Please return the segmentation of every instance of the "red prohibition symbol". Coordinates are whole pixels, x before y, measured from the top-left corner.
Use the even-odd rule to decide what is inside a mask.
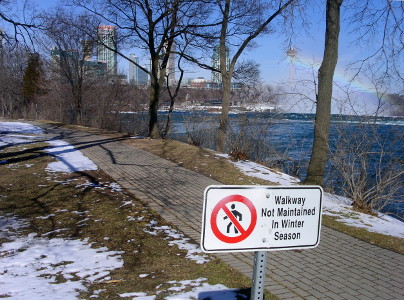
[[[212,212],[210,221],[212,230],[216,237],[223,242],[228,243],[237,243],[242,241],[248,237],[251,234],[255,227],[257,219],[257,215],[256,210],[252,202],[247,198],[243,196],[239,195],[231,195],[224,198],[217,203]],[[238,202],[242,203],[247,206],[251,214],[251,221],[247,229],[244,229],[240,223],[226,205],[226,204],[230,202]],[[239,231],[240,235],[233,237],[227,236],[220,231],[217,225],[217,217],[220,210],[224,211],[226,215],[237,229]]]

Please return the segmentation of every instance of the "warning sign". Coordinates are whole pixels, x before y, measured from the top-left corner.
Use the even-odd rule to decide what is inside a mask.
[[[273,186],[209,186],[205,191],[202,225],[201,248],[206,252],[258,251],[312,248],[318,246],[320,235],[321,221],[322,187],[314,186],[291,187]]]

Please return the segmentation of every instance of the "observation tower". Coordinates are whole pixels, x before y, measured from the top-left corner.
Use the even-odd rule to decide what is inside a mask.
[[[286,53],[290,60],[289,80],[292,81],[294,80],[294,75],[295,71],[294,68],[294,60],[297,54],[297,52],[292,46]]]

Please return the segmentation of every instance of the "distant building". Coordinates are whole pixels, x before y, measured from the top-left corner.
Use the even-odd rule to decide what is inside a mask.
[[[176,84],[175,71],[176,71],[175,64],[176,66],[175,54],[171,53],[168,60],[167,67],[167,71],[166,75],[168,78],[168,82],[170,86]],[[172,44],[172,48],[171,50],[167,49],[167,47],[164,49],[167,51],[171,51],[171,52],[175,51],[175,43]]]
[[[221,89],[223,87],[222,82],[217,82],[209,81],[208,83],[207,81],[206,88],[211,89]]]
[[[83,56],[84,61],[91,61],[92,55],[93,55],[94,41],[92,40],[82,40],[81,42],[82,46]]]
[[[77,49],[62,50],[54,47],[51,50],[51,64],[52,72],[55,77],[64,77],[65,79],[70,77],[72,79],[77,78],[78,72],[79,57]]]
[[[149,77],[148,73],[143,71],[143,70],[139,68],[138,76],[139,84],[146,85],[147,85],[149,81]],[[147,66],[145,65],[143,65],[143,68],[147,70]]]
[[[105,63],[107,67],[107,71],[109,74],[116,75],[117,73],[117,52],[116,54],[117,46],[117,31],[115,26],[109,25],[101,25],[98,27],[97,36],[98,41],[97,44],[97,61],[100,62]]]
[[[192,88],[206,88],[208,83],[208,81],[202,77],[199,77],[195,79],[191,79],[189,82],[189,86]]]
[[[175,71],[176,69],[175,64],[176,64],[175,60],[175,56],[172,52],[169,56],[166,68],[166,77],[168,77],[168,84],[171,86],[176,84]],[[163,51],[162,56],[166,53],[175,51],[175,45],[173,42],[171,50],[170,48],[169,50],[167,45],[164,46],[164,50]],[[161,70],[162,66],[162,60],[160,60],[159,63],[159,71]],[[151,68],[151,60],[150,62],[150,70]],[[158,77],[159,75],[161,73],[158,73]]]
[[[84,79],[95,78],[99,78],[103,76],[107,73],[107,67],[106,63],[87,60],[82,60],[79,56],[79,52],[74,49],[66,50],[62,50],[55,47],[51,49],[51,65],[53,76],[57,78],[65,78],[62,80],[67,80],[78,79],[80,75],[82,70]]]
[[[128,79],[129,83],[132,83],[140,85],[146,85],[148,82],[148,74],[132,62],[129,62],[129,66]],[[134,54],[130,54],[130,59],[136,63],[139,64],[139,58]]]
[[[133,63],[129,61],[128,79],[129,83],[137,83],[136,69],[138,67]],[[133,61],[138,64],[139,62],[139,58],[134,54],[130,54],[129,58]]]
[[[107,73],[107,67],[106,63],[93,61],[84,61],[83,65],[84,69],[85,78],[99,78],[103,76]]]
[[[216,46],[215,46],[213,50],[212,61],[212,67],[216,69],[220,70],[220,46],[218,45]],[[212,71],[211,78],[212,83],[217,84],[221,84],[222,82],[222,77],[220,73],[221,72]],[[228,70],[230,65],[229,50],[226,46],[226,70]]]

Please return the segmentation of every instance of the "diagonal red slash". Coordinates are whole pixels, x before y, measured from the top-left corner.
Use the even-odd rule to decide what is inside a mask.
[[[244,229],[239,222],[234,216],[232,212],[228,209],[226,205],[223,205],[222,208],[233,224],[239,231],[242,234],[240,235],[244,235],[246,231]]]
[[[211,213],[210,218],[210,223],[211,229],[216,238],[225,243],[230,244],[235,244],[243,241],[250,236],[254,229],[257,221],[257,213],[254,204],[247,198],[243,196],[239,195],[229,195],[218,202],[214,207]],[[244,204],[248,209],[251,216],[251,220],[249,226],[245,231],[237,219],[235,215],[234,216],[226,205],[233,202],[238,202]],[[226,215],[235,227],[242,234],[235,236],[228,236],[224,234],[220,230],[217,225],[217,220],[219,213],[222,209]]]

